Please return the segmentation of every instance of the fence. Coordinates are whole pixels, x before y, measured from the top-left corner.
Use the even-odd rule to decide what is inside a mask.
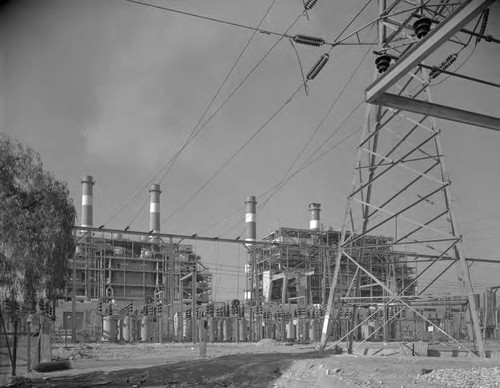
[[[21,317],[16,314],[0,314],[0,384],[5,384],[9,375],[15,376],[20,372],[29,372],[38,363],[51,360],[52,356],[51,350],[52,322],[44,317],[39,315],[30,315]]]

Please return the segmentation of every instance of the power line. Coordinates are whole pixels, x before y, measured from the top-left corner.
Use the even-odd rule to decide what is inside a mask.
[[[371,51],[371,49],[368,49],[361,60],[352,72],[350,76],[339,93],[332,103],[329,108],[316,127],[312,134],[308,139],[290,166],[284,174],[278,183],[275,187],[273,191],[260,207],[259,209],[262,210],[274,195],[284,186],[283,183],[287,176],[296,164],[324,123],[336,105],[339,100],[343,95],[346,90],[364,62],[368,55]],[[336,131],[332,132],[334,136],[340,128],[339,126]]]
[[[362,127],[359,127],[342,139],[334,144],[329,148],[319,155],[313,158],[314,154],[307,159],[297,170],[286,179],[282,187],[277,190],[279,190],[287,184],[296,176],[330,152],[347,141],[349,139],[361,131]],[[222,236],[226,236],[229,232],[234,230],[242,221],[239,221],[233,225],[225,232],[220,235]],[[276,184],[262,193],[256,196],[259,197],[265,196],[269,192],[273,190],[276,186]],[[361,102],[348,116],[340,125],[341,127],[347,120],[361,105]],[[243,226],[242,231],[239,235],[240,236],[244,233],[244,228]],[[261,209],[259,206],[258,213]],[[266,200],[263,201],[266,202]]]
[[[180,14],[196,18],[201,19],[232,26],[245,29],[263,33],[269,35],[274,35],[282,37],[286,37],[291,38],[291,36],[284,34],[246,25],[225,20],[210,17],[202,15],[179,10],[171,8],[148,3],[138,1],[134,0],[124,0],[131,3],[132,3],[162,10]]]
[[[202,115],[199,119],[196,124],[185,143],[174,156],[172,161],[165,172],[159,181],[163,181],[168,174],[180,154],[187,146],[199,133],[206,125],[205,123],[202,128],[197,131],[198,128],[217,98],[241,59],[257,32],[255,30],[248,40],[240,53],[237,58],[235,62],[225,77],[223,81]],[[257,28],[262,24],[276,2],[278,0],[273,0],[266,12],[260,21]]]
[[[312,44],[316,46],[323,45],[330,45],[332,48],[340,44],[346,44],[338,41],[339,36],[334,42],[327,42],[322,39],[303,35],[298,35],[292,36],[285,33],[281,33],[269,30],[266,30],[242,24],[221,19],[214,18],[203,15],[193,13],[149,3],[142,2],[135,0],[125,0],[125,1],[136,4],[166,11],[209,21],[258,32],[268,35],[274,35],[283,38],[288,38],[304,44],[310,44],[307,38],[313,38],[319,44]],[[347,29],[362,12],[371,1],[369,0],[362,9],[351,21],[346,28]],[[376,45],[376,43],[364,43],[358,42],[353,45]],[[341,34],[346,30],[344,28]]]
[[[321,146],[317,147],[310,157],[287,178],[282,186],[277,190],[279,190],[292,179],[311,165],[318,161],[330,152],[347,141],[361,130],[362,126],[354,130],[348,135],[339,141],[335,143],[323,152],[315,157],[315,154],[329,142],[332,138],[343,126],[359,108],[363,103],[362,99],[357,105],[348,115],[336,128],[328,138],[323,142]],[[278,185],[273,185],[263,192],[257,195],[258,198],[266,196],[267,194],[275,189]],[[234,224],[225,232],[220,235],[224,236],[235,229],[240,223],[239,221]],[[236,211],[232,211],[231,215],[236,214]],[[261,207],[259,207],[258,212],[261,212]],[[244,226],[240,235],[244,232]],[[239,207],[240,210],[243,207]],[[226,216],[227,219],[230,216]]]
[[[196,137],[206,125],[209,120],[200,128],[198,128],[226,84],[229,78],[234,71],[253,39],[257,31],[254,31],[253,33],[246,43],[219,87],[193,129],[192,129],[183,145],[180,148],[162,169],[166,170],[162,174],[159,182],[162,183],[175,164],[181,154],[184,150]],[[262,24],[276,2],[278,0],[273,0],[259,23],[257,29]],[[147,200],[139,210],[131,223],[135,220],[140,213],[147,204]],[[155,177],[161,172],[160,171]]]
[[[227,97],[202,125],[201,127],[196,128],[207,113],[217,95],[213,99],[203,115],[189,135],[185,143],[177,153],[168,161],[166,165],[161,167],[159,171],[155,173],[151,179],[125,204],[120,209],[111,219],[112,220],[127,207],[129,203],[136,200],[142,193],[143,190],[166,169],[169,169],[162,176],[160,183],[163,181],[166,175],[179,155],[189,144],[208,124],[219,112],[236,93],[240,89],[274,49],[283,38],[281,36],[267,51],[250,71],[229,94]],[[302,15],[300,13],[289,26],[285,32],[286,33],[292,28]],[[144,204],[139,211],[138,214],[143,210]],[[230,72],[234,71],[234,65]],[[226,83],[229,74],[224,81]],[[245,47],[246,48],[248,46],[248,42]],[[239,61],[242,54],[238,58]],[[219,89],[222,89],[222,84]],[[265,13],[267,15],[269,11]]]
[[[265,18],[274,4],[276,0],[273,1],[266,13],[260,22],[257,28],[242,25],[217,19],[164,7],[132,0],[125,0],[130,2],[142,5],[199,18],[246,28],[254,31],[254,33],[247,43],[215,95],[195,127],[191,132],[183,146],[179,150],[169,161],[166,166],[161,168],[145,186],[141,187],[140,191],[121,207],[118,211],[107,223],[110,222],[118,216],[132,201],[136,201],[141,194],[143,189],[149,185],[162,171],[166,170],[159,181],[162,182],[173,166],[181,153],[187,146],[221,109],[260,64],[264,59],[284,37],[292,38],[287,34],[291,28],[304,13],[299,14],[292,24],[288,28],[284,34],[272,33],[281,37],[263,57],[247,76],[237,87],[201,127],[197,131],[197,128],[205,116],[225,84],[228,78],[232,72],[254,36],[258,31],[268,33],[270,32],[259,28]],[[369,0],[361,10],[356,14],[342,31],[338,37],[350,26],[369,4],[371,0]],[[134,216],[130,223],[135,221],[148,201],[146,200]]]
[[[371,2],[373,0],[368,0],[362,8],[357,13],[351,20],[342,30],[333,41],[335,42],[339,40],[342,35],[354,22],[361,14]]]
[[[301,166],[285,179],[282,185],[277,189],[279,190],[287,184],[292,179],[311,165],[339,146],[352,137],[362,129],[362,126],[352,132],[348,135],[338,142],[334,144],[329,148],[320,154],[316,155],[317,152],[327,144],[327,143],[340,129],[354,113],[362,105],[363,101],[361,101],[339,125],[332,133],[327,139],[327,140],[320,145],[312,154]],[[261,210],[259,207],[259,211]]]
[[[192,195],[185,201],[175,210],[170,214],[162,224],[164,224],[180,211],[184,209],[186,205],[190,202],[209,184],[248,146],[267,126],[285,107],[295,96],[299,92],[302,87],[302,82],[291,95],[258,129],[243,145],[210,176],[208,180],[203,183],[193,195]]]
[[[313,133],[294,161],[291,166],[283,176],[278,184],[271,187],[259,196],[263,196],[272,190],[272,194],[268,198],[264,200],[263,204],[259,208],[259,212],[263,209],[276,192],[284,186],[283,182],[290,171],[296,163],[313,138],[321,127],[326,119],[333,109],[340,98],[370,52],[370,48],[365,54],[358,65],[353,72],[337,97],[331,105],[329,109],[320,121]],[[361,105],[363,101],[361,101],[350,113],[347,117],[333,132],[322,145],[323,146],[338,132],[347,120]],[[314,161],[318,160],[328,152],[329,152],[347,140],[352,135],[350,135],[341,141],[340,144],[336,144]],[[239,221],[229,228],[226,232],[222,233],[222,236],[224,236],[235,228],[240,223]],[[229,216],[226,216],[222,221],[226,220],[241,209],[241,205],[237,210],[232,212]],[[366,7],[371,0],[370,0],[354,18],[357,18]],[[292,175],[294,176],[311,164],[311,162]],[[339,36],[352,24],[353,19],[341,33]],[[372,29],[369,30],[366,36],[370,34]],[[353,132],[358,133],[359,129]],[[315,152],[320,150],[320,146]],[[290,178],[286,181],[289,182]]]

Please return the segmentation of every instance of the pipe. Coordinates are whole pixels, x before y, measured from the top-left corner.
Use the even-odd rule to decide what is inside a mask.
[[[160,233],[160,194],[161,192],[159,184],[152,184],[149,190],[150,196],[150,225],[149,230],[153,233]]]
[[[321,204],[317,203],[310,203],[309,205],[310,219],[310,230],[317,231],[321,230],[320,229],[320,210]]]
[[[82,218],[81,225],[83,227],[93,227],[93,186],[95,182],[92,177],[87,175],[88,176],[84,176],[81,182],[82,184],[82,210],[81,214]]]

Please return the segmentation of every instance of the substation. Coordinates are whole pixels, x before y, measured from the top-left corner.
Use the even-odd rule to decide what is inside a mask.
[[[93,201],[94,179],[86,175],[82,180],[82,225],[75,228],[76,252],[71,263],[65,301],[60,300],[55,309],[42,308],[40,313],[53,319],[53,335],[61,341],[74,339],[79,342],[110,341],[140,342],[161,341],[199,342],[205,334],[208,342],[251,342],[267,338],[276,340],[301,342],[320,341],[342,231],[322,227],[320,216],[321,204],[311,203],[304,213],[309,213],[309,229],[280,227],[257,240],[257,199],[251,195],[245,200],[246,210],[242,217],[246,224],[246,237],[243,241],[196,236],[171,235],[160,233],[160,187],[156,183],[150,187],[150,232],[112,230],[93,227]],[[339,340],[353,333],[359,341],[431,341],[448,340],[446,333],[459,340],[469,340],[467,297],[459,295],[448,296],[418,295],[418,268],[412,256],[392,249],[393,237],[367,236],[363,241],[371,246],[369,250],[351,249],[351,255],[364,253],[362,258],[373,275],[383,279],[390,289],[402,295],[417,309],[417,313],[405,310],[402,304],[383,305],[389,293],[368,275],[358,277],[358,267],[348,261],[341,262],[336,287],[339,297],[335,298],[328,340]],[[210,268],[194,250],[189,241],[201,240],[245,246],[247,262],[242,269],[246,280],[244,299],[212,300],[212,274]],[[494,291],[483,295],[475,294],[477,306],[482,302],[486,309],[477,310],[487,321],[487,337],[496,337],[498,313]],[[353,313],[362,324],[353,331]],[[356,280],[360,285],[358,298],[354,297]],[[433,325],[446,331],[428,330]]]
[[[468,266],[481,259],[469,259],[464,256],[461,236],[453,209],[451,182],[445,165],[438,118],[495,130],[500,130],[500,119],[432,100],[431,90],[441,77],[457,77],[472,83],[498,87],[493,83],[451,71],[463,50],[473,44],[497,44],[499,40],[485,34],[491,0],[410,2],[379,0],[378,47],[374,52],[374,82],[365,89],[366,115],[344,219],[340,230],[324,227],[320,222],[321,204],[309,203],[309,228],[281,227],[257,239],[257,198],[250,196],[246,199],[245,221],[247,228],[245,241],[162,234],[159,229],[159,185],[151,186],[150,223],[148,234],[99,230],[92,227],[92,214],[82,215],[82,229],[74,229],[78,245],[73,275],[74,285],[67,290],[67,297],[73,299],[73,309],[92,301],[100,306],[81,318],[83,323],[95,325],[95,334],[107,339],[198,341],[206,329],[208,341],[254,341],[267,338],[320,342],[323,349],[328,341],[348,343],[348,351],[352,351],[352,341],[449,341],[481,356],[486,356],[483,340],[498,336],[498,313],[495,287],[489,288],[481,295],[473,290]],[[243,300],[216,301],[211,298],[211,271],[187,244],[195,239],[243,245],[248,253],[245,267],[246,289]],[[82,214],[91,210],[92,177],[83,179]],[[297,35],[292,38],[295,43],[318,47],[330,44],[320,37]],[[460,292],[453,294],[438,285],[450,272],[455,274]],[[359,34],[365,26],[338,40],[332,47],[341,44],[365,44]],[[306,76],[311,82],[328,62],[329,54],[323,54]],[[311,13],[316,1],[304,3],[305,11]],[[467,27],[472,20],[477,20],[474,29]],[[113,308],[110,300],[121,304]],[[74,336],[76,322],[72,322]]]
[[[281,227],[260,237],[257,233],[258,198],[251,195],[245,199],[246,211],[241,216],[247,230],[244,240],[163,233],[160,229],[160,185],[150,186],[150,222],[148,230],[136,231],[95,227],[93,220],[94,177],[85,176],[82,181],[81,224],[74,228],[76,251],[70,263],[65,298],[55,302],[41,302],[37,318],[50,323],[50,336],[59,340],[80,342],[107,341],[250,342],[267,338],[284,341],[319,342],[322,349],[329,343],[346,343],[351,353],[354,341],[449,342],[474,355],[486,356],[485,341],[498,339],[500,314],[497,306],[495,286],[480,292],[473,290],[469,267],[474,261],[487,263],[498,272],[498,261],[465,257],[457,221],[453,211],[451,182],[445,163],[437,118],[500,131],[500,119],[457,107],[448,106],[445,101],[432,101],[431,88],[443,77],[461,77],[452,71],[452,64],[461,59],[461,50],[471,44],[497,44],[498,40],[485,34],[491,0],[439,1],[379,1],[378,47],[373,53],[375,80],[364,90],[367,104],[366,121],[358,149],[352,184],[342,225],[339,231],[321,224],[321,203],[299,204],[308,216],[309,228]],[[193,247],[193,241],[240,245],[246,249],[246,262],[242,271],[246,285],[243,299],[213,300],[213,272]],[[316,46],[329,45],[323,39],[298,35],[292,38],[295,43]],[[453,294],[439,284],[452,273],[461,291]],[[363,44],[359,34],[366,26],[345,36],[338,43]],[[310,82],[321,70],[330,57],[322,55],[307,77]],[[477,19],[478,29],[470,30],[466,25]],[[485,80],[465,77],[470,82],[488,84]],[[307,1],[305,11],[311,11],[316,1]]]

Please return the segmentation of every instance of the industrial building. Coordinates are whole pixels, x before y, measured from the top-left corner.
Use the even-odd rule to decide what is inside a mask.
[[[265,235],[262,240],[268,244],[253,245],[247,242],[249,250],[249,261],[246,266],[249,288],[247,295],[248,299],[265,303],[285,303],[307,305],[325,305],[329,291],[339,243],[341,236],[340,231],[322,227],[320,221],[321,204],[311,203],[309,207],[310,216],[309,229],[281,227]],[[365,236],[365,243],[373,247],[358,259],[365,261],[372,271],[386,280],[398,292],[404,292],[405,296],[414,294],[417,283],[413,281],[414,268],[408,262],[405,255],[390,249],[392,238],[380,236]],[[384,295],[383,289],[366,275],[360,277],[360,296],[366,299],[367,303],[379,302],[379,297]],[[341,295],[347,295],[353,290],[352,281],[357,274],[356,267],[347,262],[341,266],[337,289]],[[248,197],[247,202],[247,241],[255,241],[255,210],[256,202],[255,197]]]
[[[176,301],[177,309],[181,303],[189,305],[207,303],[210,299],[212,274],[189,244],[176,243],[156,236],[140,235],[127,230],[117,233],[97,232],[93,226],[93,191],[95,182],[91,176],[85,176],[82,180],[82,205],[81,228],[75,228],[76,253],[68,268],[70,268],[66,291],[66,300],[76,300],[76,310],[87,311],[86,315],[79,318],[77,329],[97,325],[94,311],[102,314],[128,311],[153,315],[170,301]],[[154,183],[150,188],[150,213],[149,234],[160,233],[160,186]],[[71,315],[68,310],[62,326],[67,329],[72,325],[69,321]],[[193,272],[196,280],[193,285]]]
[[[60,306],[56,326],[66,330],[73,327],[93,338],[136,340],[197,340],[201,335],[201,320],[208,320],[208,338],[212,341],[250,341],[264,338],[308,340],[318,341],[336,265],[340,261],[336,283],[331,330],[332,338],[342,338],[361,322],[354,336],[359,339],[382,340],[428,340],[440,338],[441,333],[429,331],[429,324],[419,314],[448,331],[456,338],[466,338],[467,300],[455,297],[437,299],[419,296],[417,292],[417,269],[412,256],[395,250],[392,237],[368,235],[350,248],[349,254],[371,271],[368,275],[347,259],[338,261],[341,231],[323,227],[320,220],[321,204],[309,203],[309,228],[280,227],[257,240],[257,199],[253,196],[247,197],[245,218],[247,233],[244,241],[217,238],[217,242],[245,245],[248,259],[245,266],[246,288],[244,300],[214,301],[211,294],[212,275],[190,244],[182,242],[199,239],[213,240],[205,237],[169,235],[160,232],[160,186],[155,184],[150,187],[150,217],[149,232],[94,228],[92,211],[94,179],[87,175],[82,181],[82,224],[75,228],[76,254],[71,263],[66,298],[72,302]],[[419,312],[407,311],[402,303],[390,303],[379,309],[390,298],[389,291],[404,297]],[[384,280],[384,285],[374,282],[371,275]]]

